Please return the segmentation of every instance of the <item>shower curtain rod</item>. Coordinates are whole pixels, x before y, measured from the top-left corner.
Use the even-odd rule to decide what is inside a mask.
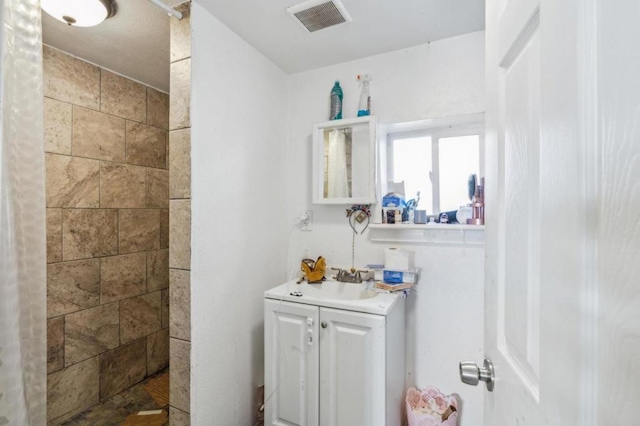
[[[178,20],[182,20],[183,17],[181,12],[176,11],[175,9],[168,6],[161,1],[159,0],[149,0],[149,1],[162,9],[170,15],[168,16],[172,16],[178,19]]]

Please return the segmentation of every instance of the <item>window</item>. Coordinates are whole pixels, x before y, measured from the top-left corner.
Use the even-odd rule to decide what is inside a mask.
[[[446,211],[456,210],[461,206],[470,202],[468,196],[468,178],[472,173],[482,177],[482,155],[484,146],[483,129],[477,125],[427,129],[406,133],[388,133],[387,138],[387,192],[392,190],[404,181],[404,193],[407,200],[415,197],[419,190],[420,200],[419,209],[426,209],[430,215]]]

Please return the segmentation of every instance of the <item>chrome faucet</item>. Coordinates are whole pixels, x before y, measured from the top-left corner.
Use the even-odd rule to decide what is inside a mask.
[[[368,273],[368,271],[363,271],[352,268],[348,271],[344,269],[338,268],[330,268],[333,270],[338,271],[335,278],[338,282],[353,283],[362,283],[363,279],[361,273]]]

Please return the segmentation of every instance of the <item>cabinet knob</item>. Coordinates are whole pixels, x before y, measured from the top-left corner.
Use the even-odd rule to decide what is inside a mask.
[[[322,321],[321,323],[321,327],[323,328],[327,328],[327,324],[328,325],[326,321]]]

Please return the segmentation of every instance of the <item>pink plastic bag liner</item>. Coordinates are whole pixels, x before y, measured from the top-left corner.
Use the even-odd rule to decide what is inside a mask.
[[[408,426],[433,426],[438,425],[453,426],[457,426],[458,411],[457,413],[458,403],[455,396],[446,396],[438,389],[434,387],[428,387],[422,390],[411,387],[407,390],[406,403]]]

